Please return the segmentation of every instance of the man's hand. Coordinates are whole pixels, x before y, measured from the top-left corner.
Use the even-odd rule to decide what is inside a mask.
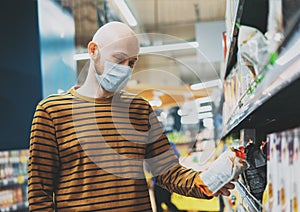
[[[237,148],[239,149],[231,148],[224,152],[204,171],[199,174],[199,179],[196,184],[202,191],[204,193],[209,196],[218,196],[221,194],[227,196],[231,194],[229,190],[234,188],[234,184],[232,182],[236,180],[243,171],[249,167],[249,165],[245,159],[246,158],[246,154],[243,147]]]
[[[221,189],[214,194],[212,195],[215,197],[219,196],[220,195],[229,196],[230,194],[230,190],[234,189],[235,187],[236,186],[232,183],[230,182],[226,184],[221,188]]]

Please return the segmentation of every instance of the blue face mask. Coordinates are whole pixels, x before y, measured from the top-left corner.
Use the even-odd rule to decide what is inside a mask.
[[[106,61],[104,65],[104,70],[103,74],[99,75],[95,70],[95,73],[96,77],[99,84],[102,88],[109,92],[117,92],[125,88],[131,76],[132,70],[129,66],[117,64],[109,61]]]

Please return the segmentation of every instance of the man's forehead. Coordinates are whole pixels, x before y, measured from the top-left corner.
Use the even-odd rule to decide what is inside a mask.
[[[100,45],[100,47],[103,51],[107,51],[112,53],[115,52],[119,52],[131,57],[135,55],[138,55],[139,51],[139,43],[133,39],[128,37],[126,38],[117,40],[113,42],[111,42],[105,45]]]

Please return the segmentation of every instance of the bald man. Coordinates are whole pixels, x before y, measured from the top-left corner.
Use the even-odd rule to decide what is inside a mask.
[[[96,32],[92,40],[88,45],[88,50],[90,57],[90,64],[86,80],[81,87],[75,86],[64,94],[50,96],[38,103],[33,120],[30,141],[30,155],[28,169],[28,199],[30,211],[121,211],[152,211],[143,166],[145,162],[148,164],[159,185],[171,192],[176,192],[182,195],[208,199],[213,196],[212,192],[205,186],[199,176],[199,172],[182,167],[174,153],[165,134],[148,102],[142,98],[125,92],[123,90],[132,73],[139,51],[139,43],[135,34],[127,25],[117,22],[113,22],[105,25]],[[233,189],[233,184],[229,183],[215,194],[229,195],[229,189]]]

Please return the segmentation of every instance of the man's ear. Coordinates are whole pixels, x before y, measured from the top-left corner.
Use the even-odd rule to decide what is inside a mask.
[[[90,43],[89,41],[88,48],[88,52],[92,59],[94,59],[99,55],[99,51],[97,43],[96,43],[92,41]]]

